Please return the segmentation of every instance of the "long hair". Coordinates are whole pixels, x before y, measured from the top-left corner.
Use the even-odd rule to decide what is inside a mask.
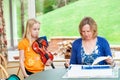
[[[97,33],[98,35],[97,30],[97,25],[95,21],[90,17],[86,17],[82,19],[79,25],[79,32],[82,38],[84,39],[84,36],[83,38],[81,31],[82,33],[82,30],[83,26],[87,24],[90,25],[90,28],[93,33],[93,38],[97,37]]]
[[[40,24],[36,19],[33,18],[28,20],[26,25],[26,29],[24,33],[23,38],[27,38],[30,42],[31,45],[31,29],[35,23],[39,23]]]

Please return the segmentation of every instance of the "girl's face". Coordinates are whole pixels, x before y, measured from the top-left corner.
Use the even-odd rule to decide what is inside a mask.
[[[35,23],[31,29],[31,34],[32,38],[38,38],[39,35],[40,25],[39,23]]]
[[[91,40],[93,37],[93,33],[90,28],[90,25],[87,24],[83,26],[82,29],[81,33],[82,37],[86,40]]]

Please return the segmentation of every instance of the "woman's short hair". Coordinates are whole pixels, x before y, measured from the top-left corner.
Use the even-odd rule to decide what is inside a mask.
[[[93,38],[97,37],[97,25],[94,19],[90,17],[84,17],[81,21],[79,25],[79,32],[82,38],[83,38],[82,33],[81,34],[83,26],[87,24],[90,26],[90,29],[93,33]]]

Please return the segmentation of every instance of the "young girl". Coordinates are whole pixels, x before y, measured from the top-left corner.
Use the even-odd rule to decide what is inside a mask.
[[[27,22],[26,26],[26,30],[24,34],[23,39],[19,42],[18,47],[19,51],[20,63],[20,67],[24,76],[24,77],[28,77],[30,75],[34,73],[39,72],[44,70],[45,66],[42,61],[41,62],[40,55],[36,53],[35,54],[35,50],[34,52],[32,48],[32,43],[38,38],[40,27],[40,23],[34,19],[29,19]],[[47,65],[49,65],[50,61],[49,59],[46,64]]]

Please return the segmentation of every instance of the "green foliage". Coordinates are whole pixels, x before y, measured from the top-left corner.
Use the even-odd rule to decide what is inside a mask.
[[[36,4],[36,12],[38,15],[39,13],[44,13],[44,14],[48,12],[55,10],[56,8],[58,8],[58,5],[59,5],[59,1],[62,1],[62,0],[36,0],[35,3]],[[69,3],[72,3],[78,0],[67,0],[68,5]],[[64,1],[64,0],[63,0]],[[26,2],[26,1],[25,2]]]
[[[41,22],[41,28],[40,35],[45,35],[49,38],[56,36],[79,36],[78,30],[78,26],[81,20],[84,16],[90,16],[95,19],[98,25],[98,30],[99,36],[102,36],[106,38],[112,44],[120,44],[120,36],[119,38],[120,32],[120,27],[119,29],[120,24],[120,20],[119,16],[120,16],[119,10],[120,12],[120,8],[119,6],[120,0],[115,0],[117,1],[111,0],[79,0],[79,1],[72,3],[71,4],[64,7],[60,8],[48,13],[43,15],[39,17],[37,17]]]
[[[45,8],[43,12],[44,13],[50,12],[50,11],[54,10],[52,6],[49,6]]]
[[[43,10],[44,8],[43,13],[51,12],[50,11],[54,10],[52,5],[54,4],[55,0],[44,0],[44,2],[43,7],[44,5]]]

